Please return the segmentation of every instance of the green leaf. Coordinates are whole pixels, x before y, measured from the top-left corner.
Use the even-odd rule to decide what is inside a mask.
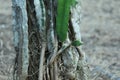
[[[79,46],[83,44],[83,42],[78,41],[80,40],[76,40],[72,42],[72,45],[75,46]]]
[[[58,0],[57,12],[56,21],[56,31],[60,41],[63,42],[66,40],[67,36],[68,28],[68,24],[70,11],[70,7],[74,1],[75,0],[69,1],[71,0]]]

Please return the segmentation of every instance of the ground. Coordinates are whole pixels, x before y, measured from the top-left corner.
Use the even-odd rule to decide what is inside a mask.
[[[113,80],[120,80],[120,56],[120,13],[120,0],[81,0],[82,10],[82,15],[81,26],[80,24],[82,39],[84,43],[83,48],[83,49],[85,52],[87,57],[88,65],[90,66],[90,70],[92,74],[91,77],[92,79],[90,80]],[[13,38],[12,29],[12,18],[11,16],[12,12],[11,5],[12,7],[11,0],[0,0],[0,80],[7,80],[12,74],[13,61],[14,61],[15,54],[13,46],[13,41],[12,43]]]

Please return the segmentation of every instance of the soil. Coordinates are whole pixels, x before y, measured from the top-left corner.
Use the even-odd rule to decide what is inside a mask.
[[[108,77],[115,80],[120,80],[120,78],[114,78],[115,76],[118,77],[120,77],[120,42],[120,0],[81,0],[82,8],[82,12],[83,16],[81,21],[82,21],[81,27],[81,31],[82,37],[84,44],[83,46],[84,50],[85,51],[88,58],[88,62],[92,68],[91,70],[100,69],[98,70],[102,69],[103,73],[102,71],[103,75],[105,73],[107,77]],[[100,79],[101,80],[107,80],[105,79]],[[100,80],[98,79],[96,79],[96,80]],[[110,80],[109,78],[108,80]]]
[[[83,48],[84,52],[85,51],[87,57],[86,61],[87,60],[90,67],[90,70],[92,74],[91,76],[91,80],[120,80],[120,56],[120,13],[120,0],[81,0],[82,10],[82,15],[81,26],[80,24],[82,39],[84,43]],[[12,16],[11,18],[12,11],[11,7],[12,5],[11,0],[0,0],[0,80],[8,80],[12,74],[12,69],[15,56],[15,54],[13,46],[13,42],[12,23]]]
[[[11,5],[11,0],[0,0],[0,80],[8,80],[10,75],[12,75],[12,71],[13,63],[15,55],[14,49],[13,46],[13,41],[12,43],[13,38],[12,35],[13,37],[12,30],[12,24],[11,26],[12,22],[12,18],[11,16],[12,12],[11,8],[12,4]]]

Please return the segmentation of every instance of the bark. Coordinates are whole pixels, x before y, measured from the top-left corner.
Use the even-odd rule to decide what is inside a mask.
[[[22,0],[24,1],[18,0],[13,0],[13,11],[14,23],[13,21],[14,26],[13,31],[14,29],[14,37],[15,47],[17,55],[16,56],[15,67],[14,80],[87,80],[87,75],[86,71],[87,69],[85,59],[85,54],[82,50],[81,46],[79,47],[72,46],[71,43],[72,41],[77,40],[81,41],[80,26],[79,27],[80,23],[81,15],[80,17],[81,12],[80,1],[78,0],[77,4],[76,5],[71,7],[70,18],[69,23],[68,21],[69,27],[69,29],[66,41],[63,43],[60,42],[58,38],[55,30],[56,24],[57,4],[57,0]]]

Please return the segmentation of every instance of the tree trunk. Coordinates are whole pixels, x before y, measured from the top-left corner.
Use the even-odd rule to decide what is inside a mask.
[[[85,59],[85,53],[81,50],[81,46],[75,47],[77,46],[72,46],[71,44],[74,40],[78,40],[81,41],[80,26],[79,27],[81,18],[80,14],[81,9],[80,5],[80,1],[78,0],[75,5],[71,7],[70,16],[68,24],[69,24],[69,29],[67,35],[67,39],[62,44],[59,39],[56,32],[55,27],[56,29],[57,5],[57,0],[12,0],[13,4],[13,19],[14,17],[13,23],[14,41],[16,53],[17,54],[16,56],[14,72],[14,80],[87,80],[87,69]]]

